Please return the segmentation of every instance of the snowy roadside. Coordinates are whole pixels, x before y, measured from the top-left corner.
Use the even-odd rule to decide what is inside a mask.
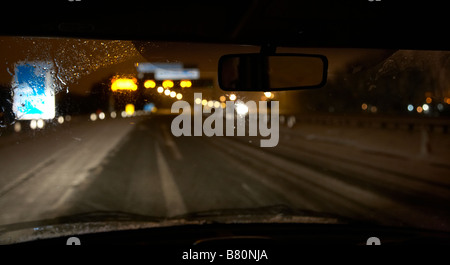
[[[423,130],[418,130],[410,131],[397,129],[367,128],[358,128],[347,126],[339,126],[321,125],[305,123],[298,123],[291,128],[284,126],[280,126],[280,135],[288,134],[294,137],[299,136],[309,141],[315,141],[347,146],[358,149],[362,151],[388,156],[395,156],[401,158],[415,159],[425,160],[435,164],[439,164],[446,167],[450,167],[450,135],[436,132],[427,132]]]

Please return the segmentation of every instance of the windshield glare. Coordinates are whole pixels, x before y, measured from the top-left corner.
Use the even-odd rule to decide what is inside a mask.
[[[218,87],[217,66],[220,55],[259,52],[260,47],[216,44],[49,38],[0,37],[0,43],[0,135],[0,225],[8,225],[95,212],[120,212],[147,216],[169,218],[197,212],[230,209],[256,209],[275,205],[385,225],[449,231],[450,173],[450,92],[449,87],[450,53],[446,51],[409,50],[278,48],[276,52],[324,54],[329,60],[328,79],[324,88],[297,91],[225,92]]]

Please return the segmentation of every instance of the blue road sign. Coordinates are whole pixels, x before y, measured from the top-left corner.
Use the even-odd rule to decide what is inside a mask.
[[[200,78],[200,74],[199,69],[193,68],[189,68],[185,69],[177,70],[173,70],[157,69],[155,72],[155,79],[158,80],[172,79],[173,80],[181,80],[186,79],[195,80]]]
[[[44,62],[31,62],[27,63],[15,64],[15,74],[13,82],[14,95],[13,98],[13,110],[17,119],[23,120],[40,119],[53,119],[55,116],[55,98],[53,88],[53,80],[50,72],[51,68],[49,64]]]
[[[168,70],[182,70],[183,68],[183,64],[181,63],[158,63],[154,62],[152,63],[146,62],[142,62],[144,63],[138,63],[137,67],[137,71],[141,73],[153,73],[159,69]]]

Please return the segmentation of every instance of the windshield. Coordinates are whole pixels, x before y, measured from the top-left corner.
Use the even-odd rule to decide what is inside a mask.
[[[94,212],[121,212],[156,217],[174,217],[197,212],[228,209],[252,209],[277,205],[385,225],[450,231],[448,204],[450,200],[450,92],[449,87],[450,53],[445,51],[408,50],[278,48],[277,52],[324,54],[329,60],[328,80],[324,88],[297,91],[225,92],[218,87],[217,72],[219,57],[226,54],[259,52],[260,47],[214,44],[51,38],[0,37],[0,44],[0,128],[0,225],[8,225]]]

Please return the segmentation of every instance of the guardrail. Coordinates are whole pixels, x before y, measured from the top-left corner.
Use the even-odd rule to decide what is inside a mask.
[[[343,126],[357,128],[371,128],[385,130],[400,130],[420,133],[420,139],[419,143],[420,147],[420,153],[422,156],[426,156],[432,153],[430,141],[430,133],[450,134],[450,119],[445,117],[423,117],[381,116],[357,115],[327,115],[280,115],[280,123],[285,125],[289,128],[293,128],[297,124],[315,124],[331,126]]]
[[[391,116],[381,116],[359,115],[316,115],[280,115],[280,123],[292,128],[296,123],[320,124],[325,125],[340,126],[363,127],[368,128],[391,129],[414,131],[420,131],[424,130],[431,133],[450,133],[450,118],[442,117],[413,117]]]

